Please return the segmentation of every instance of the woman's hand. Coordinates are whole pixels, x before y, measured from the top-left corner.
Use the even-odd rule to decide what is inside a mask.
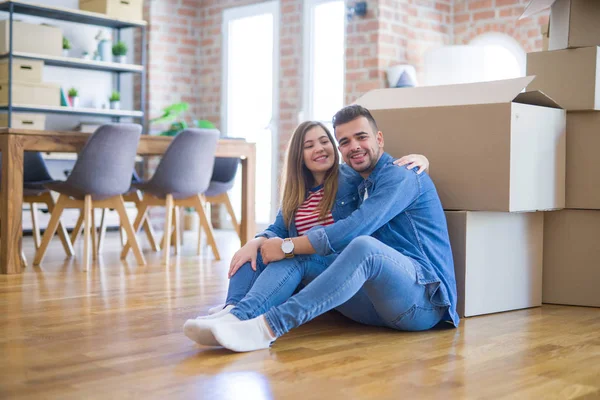
[[[281,247],[284,239],[278,238],[272,238],[265,241],[261,246],[261,254],[264,264],[266,265],[271,262],[282,260],[285,256]]]
[[[256,261],[258,250],[260,249],[261,245],[266,239],[264,238],[257,238],[248,242],[240,249],[235,253],[231,261],[230,265],[230,269],[228,274],[228,278],[230,278],[236,273],[239,268],[247,262],[251,262],[251,266],[254,271],[256,271]]]
[[[424,171],[429,169],[429,162],[427,158],[423,155],[415,154],[411,154],[394,161],[393,164],[400,166],[407,165],[406,169],[412,169],[418,166],[417,174],[421,174]]]

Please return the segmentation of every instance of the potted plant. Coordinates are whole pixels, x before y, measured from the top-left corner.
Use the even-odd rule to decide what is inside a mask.
[[[110,97],[109,96],[110,108],[116,110],[120,109],[120,93],[117,91],[113,91]]]
[[[78,90],[75,88],[73,87],[69,89],[68,94],[69,99],[72,107],[79,107],[79,101]]]
[[[126,45],[123,41],[118,41],[117,43],[112,46],[112,51],[113,55],[118,63],[125,63],[126,61],[126,56],[128,49]]]
[[[63,50],[62,53],[64,57],[68,57],[69,55],[69,50],[71,49],[71,45],[69,39],[63,36],[63,42],[62,46]]]

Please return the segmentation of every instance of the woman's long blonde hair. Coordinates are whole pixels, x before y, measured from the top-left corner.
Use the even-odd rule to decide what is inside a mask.
[[[285,168],[283,176],[282,187],[282,213],[284,221],[287,227],[290,226],[296,212],[305,200],[307,193],[315,184],[313,176],[304,163],[304,140],[307,132],[316,127],[320,127],[324,130],[332,144],[334,151],[334,165],[326,172],[323,185],[324,189],[324,195],[319,204],[319,219],[325,218],[326,215],[333,207],[338,187],[339,155],[335,145],[335,141],[332,135],[325,125],[316,121],[307,121],[300,124],[293,133],[288,146],[286,154]]]

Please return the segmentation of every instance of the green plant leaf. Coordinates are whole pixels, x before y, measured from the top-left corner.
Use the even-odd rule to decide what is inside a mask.
[[[159,117],[150,120],[149,123],[155,123],[160,124],[170,122],[177,118],[181,114],[189,109],[189,104],[185,102],[181,102],[179,103],[175,103],[171,105],[164,108],[163,110],[163,114]]]

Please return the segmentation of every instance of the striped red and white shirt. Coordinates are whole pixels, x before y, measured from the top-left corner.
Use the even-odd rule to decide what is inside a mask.
[[[296,212],[295,223],[299,236],[303,235],[313,227],[319,225],[324,226],[333,224],[334,222],[331,212],[331,210],[329,210],[323,219],[319,219],[319,204],[322,199],[324,194],[324,190],[322,186],[312,189],[309,195]]]

